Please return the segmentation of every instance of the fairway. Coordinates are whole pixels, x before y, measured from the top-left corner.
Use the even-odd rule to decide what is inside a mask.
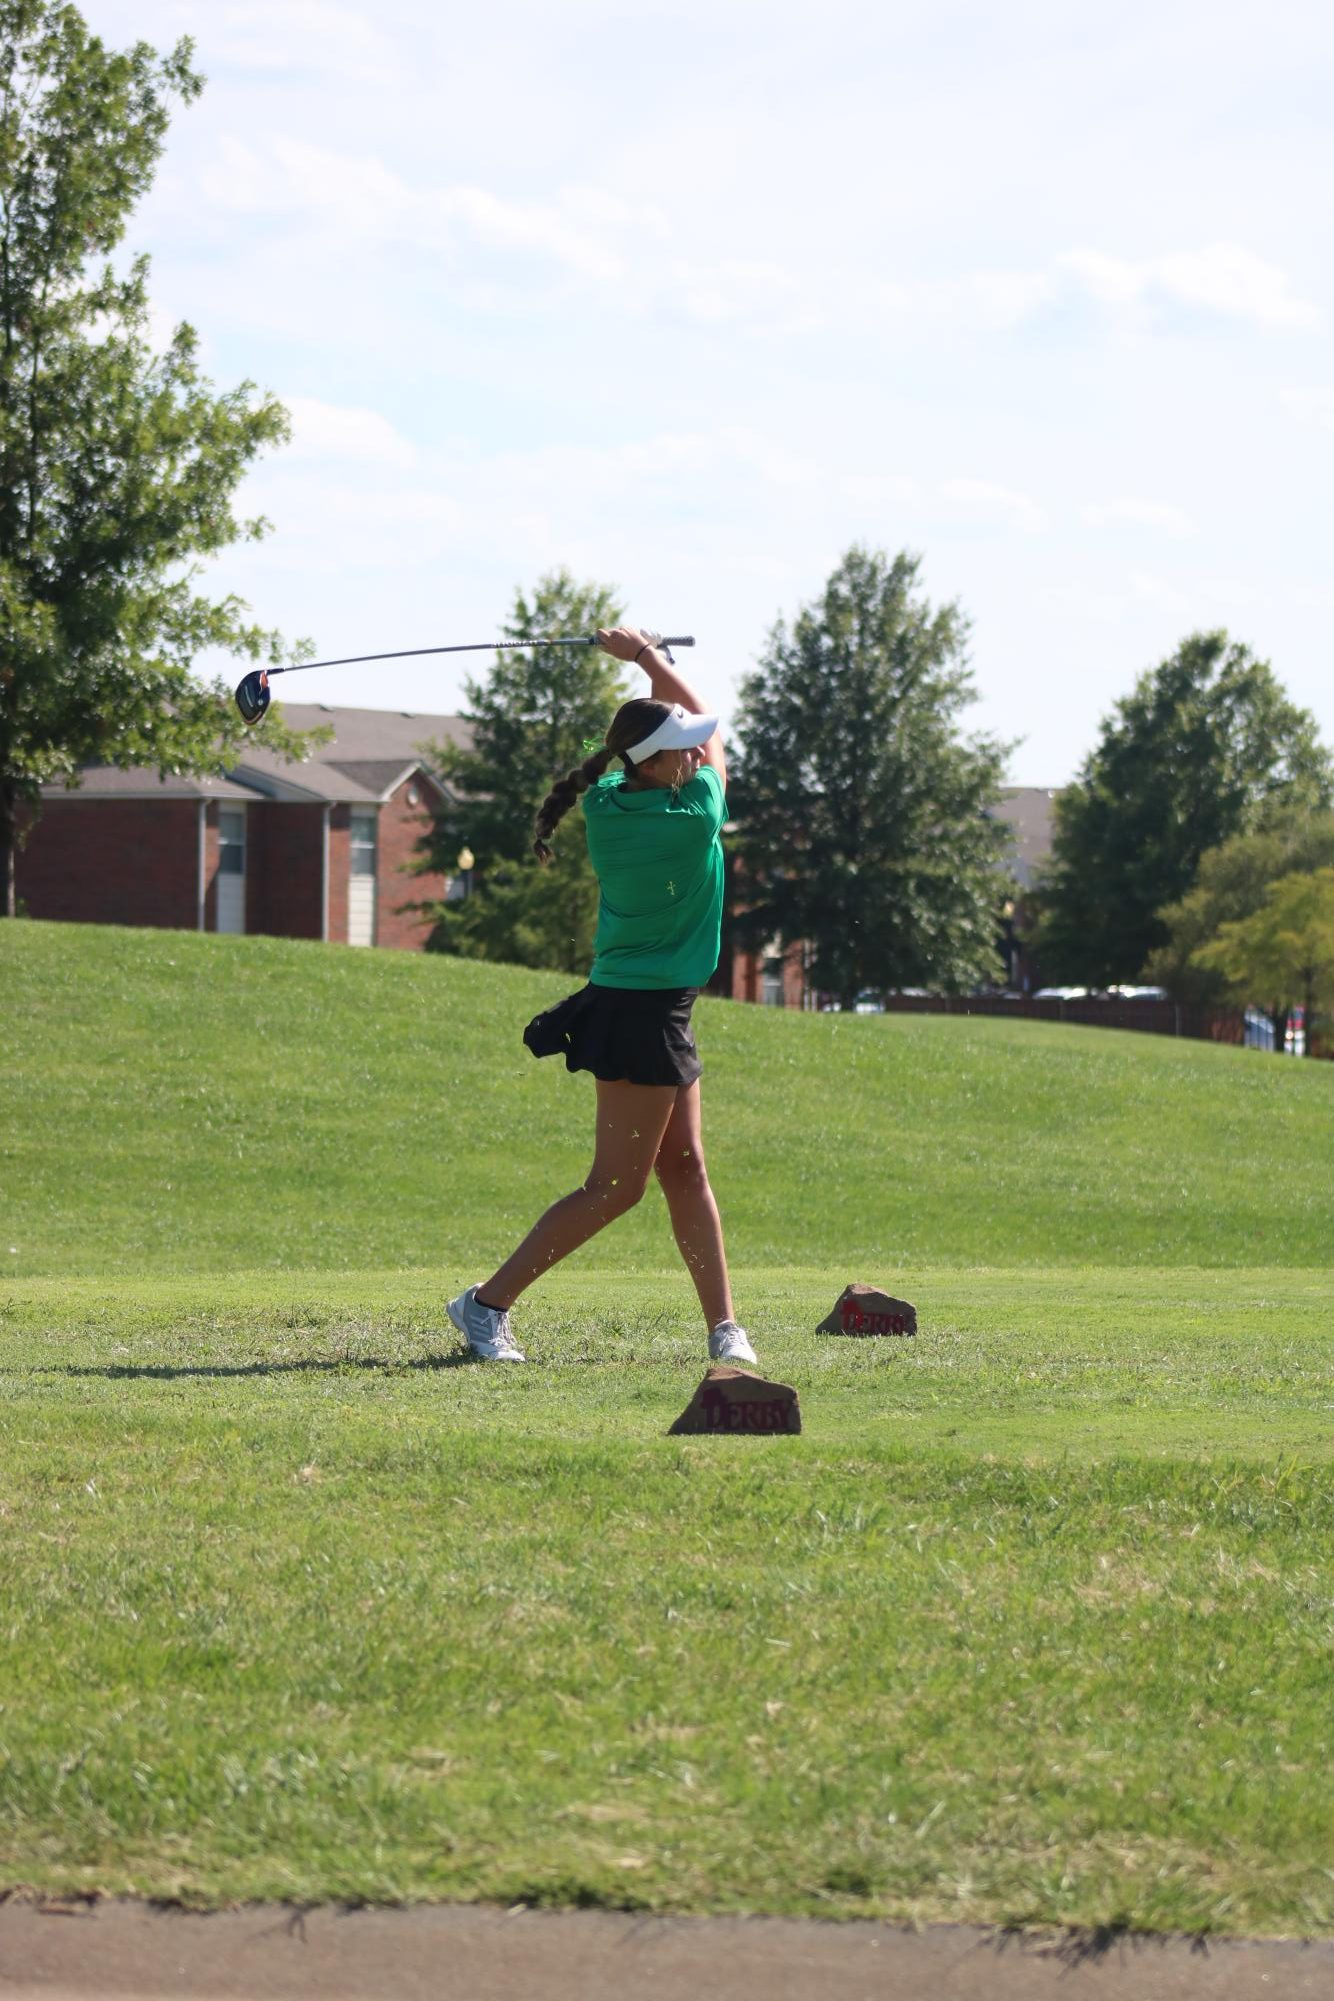
[[[587,1085],[525,1057],[517,1033],[562,983],[512,969],[283,944],[12,924],[0,928],[0,983],[25,1031],[4,1081],[0,1317],[0,1885],[222,1900],[468,1900],[1313,1935],[1334,1931],[1331,1440],[1334,1434],[1330,1147],[1334,1068],[1146,1037],[960,1019],[791,1017],[719,1003],[700,1008],[707,1147],[729,1234],[739,1307],[766,1369],[800,1390],[800,1439],[667,1439],[703,1368],[702,1331],[656,1195],[533,1292],[515,1317],[531,1366],[490,1370],[461,1360],[442,1301],[587,1165]],[[817,1340],[810,1331],[850,1278],[886,1283],[919,1305],[916,1341]]]

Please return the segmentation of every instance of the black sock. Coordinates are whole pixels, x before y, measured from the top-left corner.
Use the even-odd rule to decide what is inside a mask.
[[[483,1298],[479,1291],[474,1294],[476,1302],[490,1311],[497,1312],[504,1312],[509,1309],[503,1308]]]

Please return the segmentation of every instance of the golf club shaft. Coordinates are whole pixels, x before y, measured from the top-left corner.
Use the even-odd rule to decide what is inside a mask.
[[[271,667],[266,670],[269,678],[285,673],[348,664],[361,664],[390,659],[476,651],[525,650],[541,646],[596,646],[596,634],[577,637],[559,637],[432,647],[293,664],[285,667]],[[671,648],[693,646],[696,642],[692,636],[666,636],[654,634],[651,638],[654,645]]]

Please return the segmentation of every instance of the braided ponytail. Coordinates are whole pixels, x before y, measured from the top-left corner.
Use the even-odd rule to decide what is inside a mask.
[[[671,712],[668,704],[648,698],[638,698],[622,704],[608,729],[605,742],[580,764],[555,783],[543,801],[535,820],[533,852],[543,866],[553,858],[549,840],[560,820],[573,807],[579,795],[603,776],[613,756],[619,755],[629,775],[636,769],[626,753],[653,733]]]
[[[549,839],[558,823],[573,806],[580,794],[594,784],[604,773],[614,753],[609,744],[605,744],[553,785],[539,809],[535,822],[533,850],[539,862],[544,866],[551,861],[553,852],[549,844]]]

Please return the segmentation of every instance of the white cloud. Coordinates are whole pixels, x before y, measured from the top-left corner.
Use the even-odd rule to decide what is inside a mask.
[[[633,203],[603,188],[581,183],[565,186],[540,199],[521,198],[474,183],[416,186],[375,154],[353,155],[281,134],[259,145],[229,134],[201,173],[202,190],[217,209],[295,227],[306,240],[320,231],[356,238],[394,253],[409,245],[416,254],[456,254],[460,260],[455,301],[478,313],[500,313],[517,298],[527,312],[547,311],[548,299],[532,287],[535,263],[598,290],[604,301],[639,319],[661,312],[713,326],[747,320],[789,332],[821,322],[796,276],[774,261],[670,257],[664,252],[672,231],[664,211],[654,203]],[[479,249],[501,261],[497,269],[478,269],[465,258]]]
[[[365,408],[334,405],[303,397],[288,397],[285,402],[292,419],[293,433],[291,450],[294,457],[360,461],[398,468],[412,467],[417,457],[416,448],[379,413]]]
[[[1334,429],[1334,385],[1322,385],[1281,391],[1281,399],[1285,407],[1300,421],[1319,428]]]
[[[1087,584],[1063,579],[1059,582],[1040,585],[1034,593],[1034,601],[1037,607],[1052,614],[1054,619],[1076,619],[1110,627],[1123,613],[1123,593],[1118,589],[1092,587]]]
[[[591,185],[572,185],[563,189],[561,199],[567,212],[591,224],[605,226],[622,226],[661,241],[671,235],[667,213],[661,207],[631,203],[603,188]]]
[[[207,196],[222,210],[298,222],[303,229],[319,228],[396,245],[408,242],[417,250],[446,250],[465,245],[544,258],[585,280],[605,283],[622,279],[631,267],[631,255],[641,231],[662,231],[662,217],[585,186],[559,190],[552,200],[517,200],[476,184],[416,187],[374,155],[353,156],[280,134],[261,147],[232,136],[223,139],[219,155],[200,177]]]
[[[811,460],[753,430],[738,426],[728,426],[719,434],[719,459],[725,464],[730,460],[754,471],[764,482],[777,487],[794,488],[809,484],[821,476],[822,468]]]
[[[586,278],[603,281],[618,278],[627,269],[625,257],[600,240],[591,232],[608,220],[588,218],[580,227],[558,205],[510,201],[480,187],[447,188],[415,199],[422,219],[448,240],[457,225],[476,242],[496,249],[528,251],[547,257]],[[625,226],[618,218],[613,227]]]
[[[904,506],[915,504],[921,498],[921,488],[918,481],[906,475],[877,474],[847,474],[840,482],[842,493],[853,502],[873,507],[897,505]]]
[[[300,564],[313,574],[343,578],[353,573],[420,574],[438,563],[443,553],[461,548],[472,527],[472,514],[442,485],[377,486],[367,480],[315,476],[310,469],[286,468],[280,463],[256,475],[246,490],[245,501],[261,506],[280,531],[265,551],[283,565]]]
[[[777,264],[739,260],[722,260],[708,264],[676,258],[662,275],[645,281],[640,296],[642,304],[663,305],[706,325],[724,325],[743,319],[769,321],[776,313],[789,323],[798,287],[793,275]]]
[[[1316,305],[1293,294],[1287,274],[1269,262],[1237,246],[1223,243],[1193,252],[1182,252],[1155,260],[1154,274],[1161,289],[1182,302],[1275,327],[1310,328],[1320,325],[1321,315]]]
[[[872,286],[865,302],[871,313],[887,316],[891,322],[933,328],[945,323],[989,331],[1007,331],[1019,326],[1059,295],[1058,279],[1051,271],[982,268],[953,277],[934,280],[909,279]],[[843,292],[859,305],[864,290],[858,281],[850,280]]]
[[[1131,497],[1124,497],[1101,503],[1092,503],[1081,509],[1081,518],[1091,526],[1103,526],[1122,522],[1154,529],[1174,537],[1185,537],[1195,533],[1193,521],[1182,510],[1169,504]]]
[[[1130,306],[1139,302],[1149,281],[1149,266],[1132,264],[1092,250],[1077,250],[1067,254],[1062,260],[1064,266],[1082,280],[1089,293],[1102,303],[1114,306]]]
[[[862,322],[928,333],[943,325],[986,331],[1011,331],[1060,296],[1061,276],[1054,269],[982,268],[941,279],[869,280],[864,271],[826,272],[817,292],[799,262],[672,252],[674,225],[660,202],[633,202],[607,189],[579,181],[533,199],[467,181],[433,186],[414,184],[376,152],[355,155],[284,133],[259,142],[228,134],[199,174],[203,193],[218,210],[297,228],[305,239],[324,231],[395,250],[459,255],[457,301],[478,312],[499,312],[516,293],[530,313],[546,311],[549,301],[533,287],[533,264],[543,264],[599,290],[604,302],[637,319],[680,316],[707,328],[745,324],[752,332],[791,336]],[[465,261],[468,250],[489,252],[514,268],[479,269]]]
[[[717,446],[712,438],[700,433],[663,433],[638,441],[631,441],[609,452],[583,454],[582,464],[593,478],[661,480],[678,474],[695,475],[706,470],[714,461]]]
[[[281,134],[261,147],[229,135],[222,139],[218,158],[203,168],[200,178],[204,194],[221,210],[266,217],[287,216],[309,225],[323,221],[344,231],[387,230],[405,221],[411,198],[403,180],[374,157],[339,154]]]
[[[356,154],[283,132],[260,141],[228,135],[199,175],[204,193],[220,212],[256,217],[316,242],[322,232],[372,245],[386,254],[450,257],[457,304],[473,312],[514,311],[537,317],[552,307],[540,278],[574,279],[608,305],[637,320],[685,318],[706,329],[743,326],[753,335],[785,336],[867,328],[929,341],[941,330],[1002,334],[1015,332],[1075,292],[1121,312],[1151,313],[1182,306],[1270,329],[1309,330],[1323,323],[1319,306],[1299,295],[1285,270],[1235,243],[1221,242],[1133,261],[1082,246],[1038,264],[984,265],[942,276],[880,280],[863,267],[825,269],[817,292],[809,283],[799,247],[789,259],[717,256],[686,227],[685,212],[578,179],[550,190],[530,169],[519,192],[464,179],[428,185],[397,170],[393,149]]]
[[[1135,571],[1130,574],[1129,585],[1132,597],[1140,602],[1163,608],[1184,616],[1191,611],[1192,599],[1168,580],[1147,572]]]
[[[1046,514],[1035,501],[1023,493],[996,483],[972,478],[955,478],[942,483],[940,491],[955,510],[971,521],[1017,529],[1025,533],[1037,533],[1046,526]]]
[[[817,464],[756,429],[726,424],[713,433],[660,433],[608,447],[561,445],[529,451],[502,453],[466,473],[469,481],[478,477],[498,490],[541,494],[544,501],[559,507],[562,496],[593,496],[605,500],[648,489],[682,488],[693,491],[704,475],[714,482],[751,474],[764,486],[792,489],[806,486],[821,476]]]
[[[987,329],[1004,330],[1017,326],[1055,298],[1058,288],[1055,278],[1047,272],[986,270],[973,273],[962,283],[962,296],[970,303],[979,322]]]
[[[244,499],[275,521],[280,533],[271,546],[293,552],[325,575],[431,566],[444,557],[490,562],[503,550],[518,574],[556,561],[607,575],[612,551],[672,517],[683,496],[710,495],[723,515],[761,511],[769,494],[808,500],[828,472],[759,430],[728,424],[711,433],[661,432],[608,447],[561,445],[511,451],[415,453],[379,413],[289,397],[294,419],[294,451],[255,474]],[[331,476],[320,480],[314,466],[293,461],[327,460]],[[413,483],[400,486],[394,473],[411,463]],[[358,461],[367,468],[363,479],[353,469]]]
[[[805,322],[781,321],[803,327],[845,325],[856,318],[932,339],[941,329],[986,333],[1012,333],[1070,297],[1072,286],[1109,308],[1147,312],[1173,303],[1279,330],[1314,330],[1324,323],[1320,307],[1296,294],[1286,272],[1239,246],[1223,243],[1134,262],[1079,248],[1032,268],[978,268],[947,277],[867,281],[860,272],[827,273],[821,288],[822,311],[807,310]],[[771,266],[709,268],[677,264],[693,316],[720,321],[734,319],[798,293],[797,281],[790,272]]]
[[[1176,252],[1136,262],[1085,249],[1069,252],[1060,262],[1079,279],[1094,298],[1113,307],[1151,306],[1167,301],[1278,329],[1309,330],[1322,325],[1320,308],[1293,293],[1289,276],[1274,264],[1235,244],[1221,242],[1198,249]]]
[[[206,60],[269,73],[329,72],[362,82],[384,82],[394,69],[391,44],[363,11],[321,0],[263,0],[263,4],[230,4],[211,7],[198,21]]]

